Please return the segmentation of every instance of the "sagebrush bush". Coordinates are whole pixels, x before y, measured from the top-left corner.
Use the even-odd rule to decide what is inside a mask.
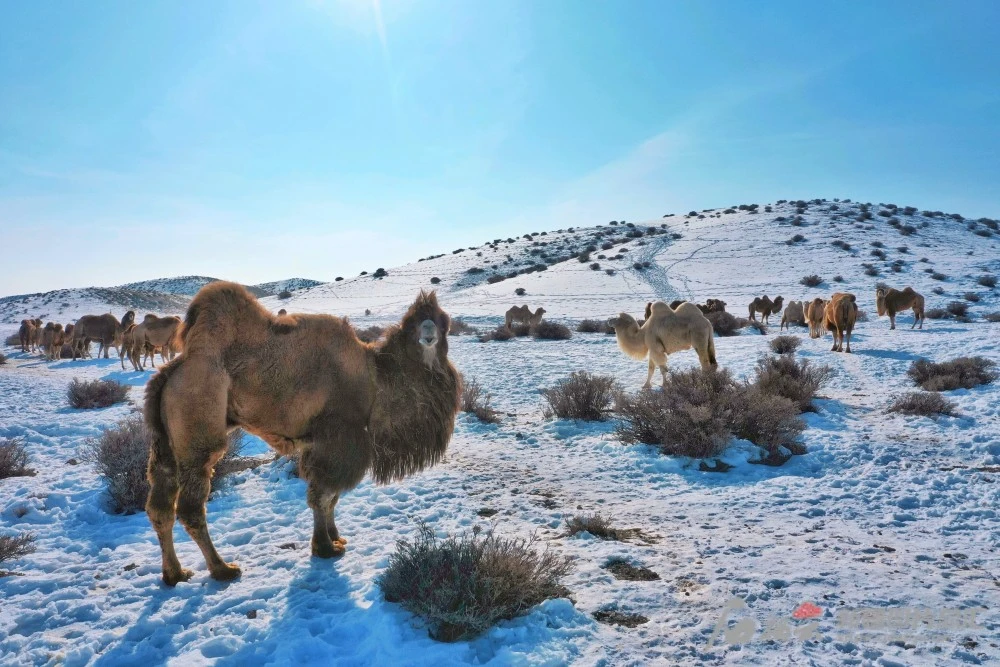
[[[755,385],[764,392],[784,397],[796,404],[801,412],[813,410],[812,401],[817,391],[833,375],[829,366],[814,366],[804,359],[796,359],[789,354],[776,357],[763,356],[758,359],[755,371]]]
[[[996,364],[992,361],[980,356],[962,357],[949,361],[937,363],[924,359],[914,361],[908,371],[909,377],[920,387],[929,391],[947,391],[962,388],[970,389],[983,384],[988,384],[997,379]]]
[[[67,395],[70,405],[75,408],[82,409],[104,408],[126,400],[131,387],[112,380],[102,380],[84,381],[74,378],[68,388]]]
[[[985,287],[993,288],[997,285],[997,280],[995,275],[986,275],[980,276],[977,280],[978,284]]]
[[[770,346],[773,352],[777,354],[789,354],[795,352],[801,344],[801,340],[799,337],[790,335],[779,335],[770,342]]]
[[[386,570],[375,579],[386,600],[395,603],[424,619],[430,627],[430,636],[437,640],[450,642],[475,637],[502,620],[515,618],[546,599],[564,597],[569,593],[560,583],[572,567],[569,560],[546,551],[537,552],[534,539],[502,538],[491,531],[483,534],[476,530],[460,537],[450,536],[441,541],[427,524],[421,524],[413,541],[399,540]]]
[[[941,308],[933,308],[925,311],[925,317],[929,319],[935,320],[940,319],[947,319],[951,317],[950,313],[946,310]]]
[[[30,457],[25,445],[25,440],[21,436],[11,438],[0,438],[0,479],[21,476],[31,476],[35,474],[34,470],[28,468]]]
[[[462,411],[473,414],[483,423],[497,423],[501,420],[499,414],[491,405],[491,395],[485,391],[476,379],[463,381],[461,401]]]
[[[6,364],[8,360],[7,359],[6,355],[2,353],[0,353],[0,365],[2,365]]]
[[[614,527],[611,519],[605,517],[599,513],[588,515],[575,515],[565,520],[568,536],[573,536],[582,532],[586,532],[602,540],[626,541],[640,532],[635,529],[623,529]]]
[[[614,328],[610,326],[606,320],[588,319],[584,319],[579,322],[575,331],[582,333],[596,333],[611,334],[615,333]]]
[[[985,315],[984,320],[985,318],[988,322],[995,323],[1000,322],[1000,312],[996,312]]]
[[[956,416],[956,405],[943,397],[939,392],[911,392],[896,398],[890,405],[887,411],[901,414],[932,417],[941,415]]]
[[[736,317],[730,313],[724,312],[713,312],[706,315],[712,325],[714,333],[722,337],[739,335],[739,329],[746,325],[742,319]]]
[[[277,298],[284,300],[290,299],[292,296],[292,292],[286,289],[279,292]]]
[[[977,293],[973,292],[966,292],[963,296],[964,299],[969,302],[976,303],[980,302],[980,297]]]
[[[515,294],[518,296],[524,296],[526,293],[526,289],[522,287],[520,287],[515,289]]]
[[[963,317],[967,315],[968,310],[968,306],[965,302],[959,301],[952,301],[947,304],[947,309],[950,314],[957,317]]]
[[[566,340],[572,338],[572,332],[567,326],[559,323],[546,320],[542,320],[537,326],[530,330],[530,335],[537,339],[550,340]]]
[[[382,327],[377,325],[373,325],[363,329],[355,329],[356,336],[360,341],[368,343],[375,342],[384,335],[385,329]]]
[[[463,320],[459,318],[451,319],[449,330],[449,335],[475,335],[479,332],[475,328],[468,324]]]
[[[439,284],[442,280],[438,277],[432,277],[430,280],[431,284]]]
[[[579,371],[571,374],[569,378],[558,381],[554,387],[541,390],[542,394],[548,404],[545,414],[546,418],[553,416],[565,419],[575,419],[591,421],[604,421],[610,408],[621,390],[616,380],[609,376],[593,375],[584,371]]]
[[[34,544],[35,538],[33,534],[29,533],[22,533],[18,535],[0,535],[0,566],[6,561],[22,558],[34,552],[35,548]],[[0,569],[0,577],[11,575],[12,573]]]
[[[8,336],[5,340],[5,344],[8,346],[20,346],[20,339],[18,334]]]
[[[815,274],[813,274],[808,276],[804,276],[800,281],[801,284],[808,287],[816,287],[822,284],[823,281],[822,278]]]
[[[753,385],[736,386],[728,402],[730,429],[733,436],[749,441],[767,450],[770,455],[776,455],[780,447],[784,446],[795,454],[803,454],[805,450],[797,441],[798,436],[805,428],[805,424],[799,417],[799,407],[792,401],[784,397],[768,393]]]

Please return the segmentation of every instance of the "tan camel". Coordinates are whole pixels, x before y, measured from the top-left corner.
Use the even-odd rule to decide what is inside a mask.
[[[81,350],[88,349],[91,341],[99,341],[98,358],[103,351],[104,358],[109,358],[109,349],[114,346],[120,355],[120,351],[116,348],[120,345],[121,335],[125,328],[134,321],[135,313],[130,309],[120,321],[109,313],[101,315],[86,315],[78,319],[74,332],[74,361],[77,357],[76,349],[79,344]]]
[[[23,319],[21,322],[18,334],[18,339],[23,353],[34,351],[34,336],[35,324],[33,320],[27,319]]]
[[[924,297],[908,285],[902,290],[881,287],[876,290],[876,304],[879,317],[888,314],[891,323],[890,330],[896,329],[895,320],[897,314],[908,309],[912,309],[914,316],[914,320],[911,330],[918,325],[921,330],[925,318],[924,311]]]
[[[509,329],[514,322],[526,324],[532,328],[536,327],[540,323],[546,309],[539,307],[533,314],[530,310],[527,305],[511,307],[505,314],[505,326]]]
[[[134,366],[138,365],[140,370],[144,370],[144,365],[147,357],[155,370],[155,350],[159,349],[163,361],[168,361],[180,352],[181,345],[179,335],[182,323],[178,316],[161,317],[148,313],[132,332],[132,345],[130,353],[130,358]]]
[[[629,356],[638,360],[648,359],[648,376],[643,388],[651,388],[651,379],[658,366],[664,383],[666,383],[667,359],[669,354],[693,348],[697,354],[703,370],[717,368],[712,324],[696,305],[684,302],[675,310],[670,308],[668,304],[660,301],[646,304],[646,320],[641,327],[631,315],[623,312],[616,318],[609,320],[608,324],[614,328],[619,347]]]
[[[856,303],[856,296],[850,293],[834,293],[825,307],[825,313],[824,317],[826,328],[833,333],[834,343],[830,351],[837,351],[851,353],[850,340],[853,329],[856,322],[858,309]],[[846,351],[843,347],[846,336]]]
[[[805,310],[805,304],[801,301],[790,301],[785,308],[779,330],[780,331],[786,327],[790,329],[791,324],[802,326],[806,325]]]
[[[765,324],[769,324],[769,316],[780,312],[782,308],[783,297],[779,295],[772,301],[765,295],[762,297],[756,297],[749,305],[749,319],[755,321],[757,312],[761,314],[761,321]]]
[[[822,298],[816,297],[810,302],[806,303],[804,312],[805,318],[810,330],[810,337],[814,339],[822,337],[824,329],[823,330],[826,303]]]
[[[205,505],[213,468],[227,450],[227,431],[239,426],[263,439],[281,454],[300,453],[299,473],[308,483],[306,500],[313,513],[312,555],[325,558],[344,554],[346,542],[335,527],[334,508],[341,493],[355,487],[369,471],[377,483],[390,483],[435,464],[444,454],[453,431],[461,390],[460,375],[447,357],[450,317],[439,307],[435,293],[420,293],[401,321],[377,343],[360,343],[348,321],[334,316],[297,314],[277,319],[241,285],[219,281],[203,287],[190,304],[182,331],[184,354],[161,368],[146,387],[145,418],[151,439],[148,475],[151,486],[146,509],[160,541],[164,582],[172,586],[193,576],[180,566],[172,541],[175,515],[201,549],[213,579],[230,580],[241,574],[238,565],[224,562],[213,545],[207,529]]]
[[[60,358],[64,337],[63,325],[58,323],[48,322],[43,329],[42,342],[42,346],[44,350],[46,360],[53,361]]]

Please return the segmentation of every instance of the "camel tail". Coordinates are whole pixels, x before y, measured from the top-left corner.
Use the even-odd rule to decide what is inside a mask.
[[[169,437],[162,416],[162,394],[172,374],[183,362],[183,356],[175,361],[162,366],[149,382],[146,389],[144,408],[144,418],[150,439],[150,469],[155,464],[161,464],[172,468],[174,464],[174,456],[169,441]]]
[[[714,335],[709,337],[708,346],[708,357],[712,368],[717,368],[718,366],[714,341]]]

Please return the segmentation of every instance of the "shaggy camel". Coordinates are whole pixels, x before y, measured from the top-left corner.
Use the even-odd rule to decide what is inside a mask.
[[[109,358],[109,349],[114,346],[119,353],[117,347],[120,343],[122,332],[130,324],[134,322],[135,312],[130,310],[123,317],[121,322],[110,313],[99,315],[86,315],[78,319],[74,332],[74,355],[72,359],[76,360],[78,345],[81,350],[88,349],[91,341],[99,341],[98,358],[103,351],[104,358]]]
[[[648,376],[643,388],[650,388],[652,376],[658,366],[665,385],[667,369],[667,356],[672,353],[694,348],[704,370],[717,368],[712,325],[698,307],[690,303],[681,303],[675,311],[665,303],[660,301],[646,305],[646,320],[641,327],[631,315],[622,312],[617,318],[610,319],[608,324],[614,328],[619,347],[629,356],[637,360],[648,359]]]
[[[48,322],[43,329],[42,342],[42,346],[45,352],[45,358],[50,361],[58,360],[61,355],[62,346],[64,342],[64,334],[63,325],[58,323]]]
[[[879,317],[888,314],[891,323],[890,330],[896,329],[895,320],[897,314],[908,309],[912,309],[914,316],[914,320],[911,330],[918,325],[921,330],[925,318],[924,311],[924,297],[908,285],[902,290],[881,287],[876,290],[876,304]]]
[[[132,345],[129,356],[134,366],[138,366],[140,370],[144,370],[144,361],[147,357],[155,370],[155,349],[160,348],[161,358],[165,361],[171,360],[180,350],[181,346],[179,334],[181,330],[181,319],[175,315],[161,318],[153,314],[147,314],[139,325],[132,331]]]
[[[810,330],[810,337],[814,339],[819,338],[823,335],[823,327],[826,303],[822,298],[816,297],[810,302],[806,303],[804,311],[805,318]]]
[[[806,322],[805,315],[805,304],[801,301],[790,301],[785,307],[779,331],[787,327],[789,330],[792,323],[800,326],[805,326]]]
[[[705,304],[695,304],[705,315],[715,312],[725,312],[726,302],[718,299],[710,299],[712,298],[706,300]],[[685,302],[685,300],[674,300],[669,304],[672,309],[676,310],[679,305]],[[649,304],[647,304],[647,318],[648,316],[648,312]]]
[[[132,364],[135,371],[140,371],[141,369],[133,352],[135,342],[134,333],[138,325],[132,322],[122,333],[122,340],[119,352],[119,356],[122,369],[125,370],[125,360],[127,357]]]
[[[780,312],[782,308],[783,297],[779,295],[772,301],[765,295],[762,297],[756,297],[749,305],[749,319],[756,321],[756,313],[761,313],[761,321],[765,324],[769,324],[769,316]]]
[[[324,558],[342,555],[346,548],[334,522],[334,509],[340,494],[358,485],[369,470],[376,483],[389,483],[433,465],[444,455],[454,427],[461,391],[460,375],[447,357],[450,318],[438,305],[436,294],[421,292],[402,319],[379,343],[361,343],[348,321],[334,316],[297,314],[277,319],[241,285],[220,281],[204,286],[189,305],[182,334],[185,353],[161,368],[148,384],[144,412],[151,440],[148,476],[151,485],[146,510],[160,542],[164,583],[172,586],[193,576],[179,564],[172,540],[175,515],[200,548],[213,578],[226,581],[240,575],[239,566],[222,561],[209,536],[205,509],[213,467],[227,451],[227,431],[239,426],[256,435],[282,454],[300,453],[299,473],[308,483],[306,500],[313,513],[312,555]]]
[[[23,319],[21,322],[18,334],[18,338],[21,346],[21,351],[25,353],[34,351],[34,339],[35,321],[28,319]]]
[[[527,305],[511,307],[505,314],[505,326],[509,329],[514,322],[526,324],[533,328],[540,323],[545,312],[545,309],[540,307],[533,314],[530,310]]]
[[[856,321],[858,309],[856,303],[856,296],[850,293],[835,293],[825,307],[825,313],[824,317],[826,328],[833,333],[834,344],[830,351],[837,351],[844,352],[844,341],[846,335],[846,352],[851,354],[850,343],[851,334]]]

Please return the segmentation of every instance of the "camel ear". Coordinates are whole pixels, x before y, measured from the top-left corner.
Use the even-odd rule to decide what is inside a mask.
[[[445,335],[447,335],[450,329],[450,324],[451,320],[450,316],[442,311],[437,318],[437,323]]]

